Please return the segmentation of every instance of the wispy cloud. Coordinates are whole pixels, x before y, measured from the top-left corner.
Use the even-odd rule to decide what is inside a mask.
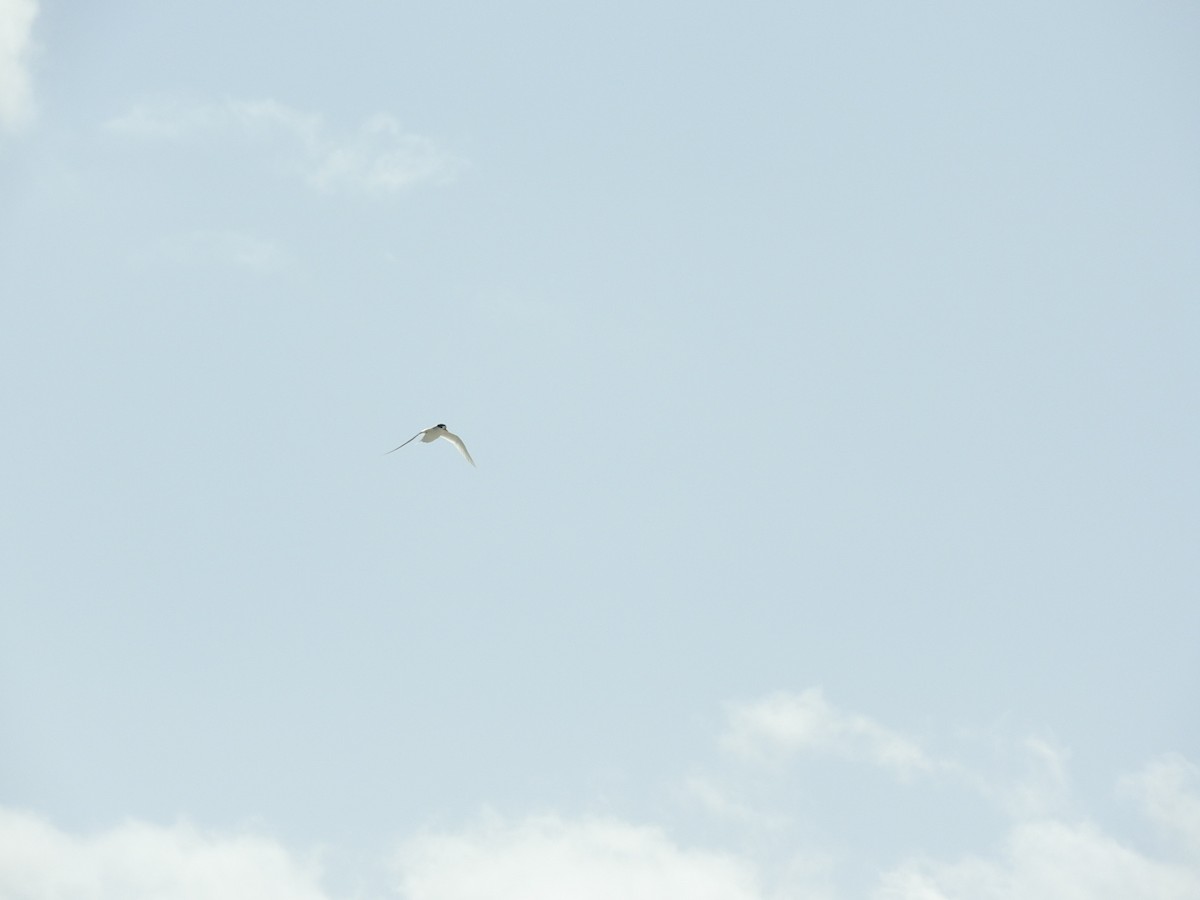
[[[785,828],[790,824],[790,818],[784,814],[760,810],[738,795],[737,791],[726,782],[694,771],[683,782],[679,792],[680,797],[690,804],[695,804],[708,813],[720,819],[759,829],[777,830]]]
[[[728,726],[721,743],[727,751],[742,757],[756,759],[781,759],[801,753],[815,753],[868,762],[889,770],[903,778],[934,769],[935,762],[916,742],[863,715],[844,712],[827,702],[820,688],[810,688],[799,693],[778,692],[752,702],[731,706],[728,711]]]
[[[171,100],[149,103],[140,103],[104,124],[110,132],[133,138],[148,140],[180,140],[213,133],[226,133],[251,138],[274,134],[285,134],[307,147],[316,146],[322,126],[320,115],[299,111],[273,101],[229,101],[218,104],[189,104]]]
[[[154,243],[151,253],[153,257],[178,264],[203,266],[210,265],[230,267],[260,274],[271,274],[287,271],[294,263],[294,256],[276,240],[237,230],[196,230],[189,233],[165,237]]]
[[[1042,737],[1028,736],[1016,743],[1011,754],[1017,758],[1019,769],[1014,775],[1006,775],[976,770],[959,763],[951,763],[947,766],[963,781],[976,789],[1014,819],[1038,818],[1055,814],[1067,808],[1070,785],[1068,771],[1069,752]]]
[[[991,738],[992,752],[1000,757],[986,765],[971,764],[946,753],[935,754],[924,748],[918,740],[860,713],[842,709],[828,701],[820,687],[798,692],[777,692],[752,701],[727,706],[727,725],[719,740],[723,749],[734,758],[748,763],[765,763],[778,767],[800,757],[833,758],[879,768],[906,782],[919,775],[962,786],[980,796],[1013,819],[1052,815],[1067,807],[1069,794],[1068,751],[1042,736]],[[721,788],[720,782],[712,781],[708,794]]]
[[[186,104],[170,101],[140,104],[105,123],[109,133],[139,140],[175,142],[204,139],[236,140],[264,146],[277,167],[320,191],[340,191],[379,195],[393,194],[421,184],[438,184],[453,180],[463,163],[431,138],[405,130],[394,116],[382,113],[371,116],[354,129],[341,131],[330,128],[319,114],[295,109],[271,100],[254,101],[230,101],[218,104]]]
[[[334,143],[319,149],[305,175],[310,184],[320,189],[359,188],[375,192],[395,192],[421,183],[439,183],[451,180],[458,163],[447,156],[430,138],[405,132],[392,116],[380,114],[370,118],[351,134]]]
[[[32,27],[38,11],[38,0],[0,0],[0,127],[14,130],[26,124],[33,114],[33,103],[29,59],[32,37]]]

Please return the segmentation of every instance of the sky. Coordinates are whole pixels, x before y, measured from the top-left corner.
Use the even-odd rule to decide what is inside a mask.
[[[523,900],[681,897],[708,900],[1193,900],[1200,898],[1200,419],[1200,56],[1200,10],[1173,3],[588,3],[210,2],[0,0],[0,709],[0,897],[4,900]],[[444,440],[386,452],[436,422],[463,437],[475,469]]]

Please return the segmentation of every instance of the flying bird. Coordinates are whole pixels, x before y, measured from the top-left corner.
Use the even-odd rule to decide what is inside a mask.
[[[422,442],[429,443],[441,438],[446,439],[455,446],[468,462],[474,466],[475,464],[461,438],[447,430],[445,424],[439,424],[420,432],[419,432],[399,446],[386,453],[390,454],[401,448],[417,438],[421,438]]]

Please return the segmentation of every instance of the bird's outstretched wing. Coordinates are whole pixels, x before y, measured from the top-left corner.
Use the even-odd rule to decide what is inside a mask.
[[[439,436],[449,441],[454,444],[467,461],[473,466],[476,466],[466,447],[463,441],[456,435],[447,431],[443,431]]]
[[[387,455],[401,448],[425,433],[425,431],[420,431],[409,439],[397,447],[392,450],[388,451],[384,454]]]

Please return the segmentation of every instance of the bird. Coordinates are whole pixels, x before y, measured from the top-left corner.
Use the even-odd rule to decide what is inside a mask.
[[[439,424],[419,432],[399,446],[388,452],[384,455],[392,453],[419,437],[426,443],[432,442],[440,438],[446,439],[455,446],[468,462],[475,466],[474,462],[460,437],[448,431],[445,424]]]

